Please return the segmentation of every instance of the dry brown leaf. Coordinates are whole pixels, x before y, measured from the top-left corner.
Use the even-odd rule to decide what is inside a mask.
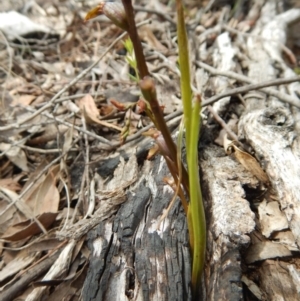
[[[30,219],[23,222],[14,225],[8,228],[7,230],[1,238],[5,240],[12,241],[18,241],[31,236],[41,233],[41,228],[36,223],[36,222]],[[55,220],[57,213],[47,212],[49,213],[44,213],[41,215],[37,217],[38,221],[42,224],[45,229],[48,229],[52,224]]]
[[[21,250],[16,256],[15,255],[13,260],[9,261],[6,266],[2,269],[0,271],[0,283],[9,277],[10,277],[14,275],[20,271],[25,268],[33,262],[35,261],[36,257],[36,253],[34,252],[29,253],[25,250]]]
[[[263,294],[258,285],[254,282],[244,275],[243,275],[241,279],[242,281],[254,295],[258,300],[262,300]]]
[[[34,243],[26,248],[27,252],[39,252],[52,250],[56,249],[60,246],[62,242],[56,239],[52,238],[47,238],[41,237],[41,240]]]
[[[141,28],[140,28],[139,32],[143,40],[144,40],[154,49],[162,52],[166,52],[167,50],[167,49],[155,36],[149,26],[145,26]]]
[[[26,237],[33,233],[39,233],[41,229],[40,225],[45,226],[42,221],[38,227],[41,217],[43,222],[45,218],[43,215],[51,217],[51,213],[55,213],[55,216],[53,220],[46,218],[46,228],[50,226],[56,217],[60,198],[58,190],[56,186],[56,179],[60,170],[59,164],[50,169],[46,177],[42,177],[42,181],[38,183],[40,184],[34,187],[34,190],[29,194],[25,200],[26,201],[20,200],[16,201],[16,206],[28,219],[36,221],[31,225],[27,225],[20,230],[19,224],[12,226],[8,229],[4,235],[9,237],[13,235],[9,232],[11,234],[7,235],[7,231],[14,231],[13,232],[17,235],[12,237],[19,237],[25,235]],[[2,187],[1,189],[12,201],[18,199],[18,195],[12,191],[6,189]],[[39,219],[34,218],[38,215],[42,215]],[[37,227],[39,230],[34,229]],[[44,232],[46,230],[42,228]],[[16,227],[17,225],[17,229],[14,229]]]
[[[284,245],[291,251],[299,252],[299,249],[296,243],[295,237],[294,237],[293,233],[289,230],[287,231],[283,231],[275,233],[272,235],[272,239],[277,242]]]
[[[28,121],[24,123],[24,120],[26,120],[30,117],[32,116],[32,112],[29,112],[23,109],[24,108],[20,108],[15,112],[16,116],[16,122],[23,125],[19,129],[15,130],[15,134],[16,133],[24,132],[26,130],[31,133],[35,133],[41,130],[42,126],[42,123],[45,121],[46,117],[40,114],[32,118]]]
[[[235,155],[238,161],[249,171],[255,176],[262,182],[266,184],[269,182],[268,176],[266,174],[262,169],[256,159],[249,154],[245,152],[240,150],[238,147],[234,146],[235,151]]]
[[[9,174],[10,174],[11,171],[13,167],[10,161],[8,159],[5,163],[4,161],[3,163],[0,167],[0,172],[2,175],[4,177]]]
[[[11,206],[6,212],[7,204],[8,206],[7,201],[3,200],[0,200],[0,213],[4,211],[5,210],[5,214],[1,215],[0,222],[0,237],[5,232],[7,228],[16,223],[19,222],[23,221],[25,219],[23,215],[18,212],[16,206]],[[18,191],[22,188],[21,187],[18,182],[23,175],[22,173],[17,176],[13,178],[1,179],[0,180],[0,187],[1,187],[8,190],[14,192]]]
[[[31,209],[24,201],[22,198],[20,198],[18,194],[8,189],[4,188],[0,186],[0,191],[2,195],[2,196],[7,202],[12,203],[13,203],[15,207],[17,207],[20,212],[28,219],[33,220],[40,228],[44,233],[48,233],[47,232],[44,227],[38,219],[36,218]],[[4,211],[5,213],[7,210],[0,212],[2,216]]]
[[[249,264],[254,262],[272,258],[281,257],[285,257],[290,256],[293,254],[285,246],[278,243],[275,243],[268,241],[251,245],[247,251],[246,258],[246,263]]]
[[[88,94],[78,101],[78,104],[87,123],[92,124],[98,124],[106,127],[115,129],[121,132],[122,130],[123,129],[115,125],[102,120],[99,120],[99,112],[97,107],[92,96]]]
[[[19,147],[17,146],[11,146],[10,144],[4,143],[0,143],[0,150],[4,152],[5,152],[6,157],[14,164],[22,170],[28,172],[29,170],[28,166],[27,165],[27,158],[24,151]]]
[[[47,175],[37,188],[30,194],[30,196],[25,199],[25,203],[31,208],[35,216],[45,213],[50,212],[57,212],[60,200],[60,196],[58,190],[56,186],[56,180],[59,174],[60,170],[60,165],[54,165],[49,171]]]
[[[56,126],[55,124],[50,124],[43,128],[42,134],[28,141],[28,145],[36,145],[43,144],[49,141],[51,141],[57,139],[58,134],[63,134],[70,128],[64,125],[60,125]]]
[[[14,96],[13,101],[11,105],[14,106],[18,105],[27,106],[31,104],[32,102],[36,97],[36,95],[21,95],[19,96]]]
[[[71,266],[69,268],[67,276],[65,276],[61,279],[50,280],[42,281],[35,282],[34,285],[36,287],[45,285],[47,286],[51,285],[55,285],[74,279],[78,274],[78,272],[79,266],[83,264],[81,256],[78,256],[83,244],[84,244],[85,238],[83,237],[76,245],[73,251],[72,257],[70,261]],[[54,299],[57,300],[62,300],[60,299]]]
[[[64,141],[63,145],[62,150],[64,153],[68,153],[66,152],[71,148],[73,139],[73,128],[69,128],[64,134]]]
[[[22,173],[20,176],[13,178],[0,179],[0,186],[10,190],[16,192],[21,190],[21,186],[18,182],[19,180],[23,175]]]
[[[100,114],[103,118],[103,116],[105,117],[113,114],[116,110],[114,106],[110,105],[105,105],[107,106],[102,106],[100,109],[100,113],[102,114]]]
[[[43,182],[46,176],[45,174],[41,175],[40,174],[47,164],[48,163],[44,160],[30,173],[28,175],[28,179],[24,185],[21,191],[21,193],[25,190],[27,190],[29,185],[31,187],[27,193],[26,193],[24,198],[25,198],[30,195],[33,191],[37,189],[39,185]]]
[[[267,174],[263,171],[256,159],[248,153],[244,151],[243,151],[235,145],[234,146],[234,141],[231,141],[227,139],[227,135],[225,135],[224,140],[224,148],[227,154],[231,154],[233,150],[235,156],[238,161],[260,181],[267,185],[269,181]]]
[[[0,236],[5,232],[7,228],[15,222],[16,222],[15,217],[17,211],[16,207],[12,206],[4,213],[6,214],[1,215],[0,222]],[[0,212],[3,212],[5,209],[6,211],[7,203],[7,202],[3,200],[0,200]],[[17,217],[18,222],[21,220]]]
[[[276,231],[280,231],[286,229],[288,229],[288,222],[286,217],[284,213],[280,210],[279,205],[279,203],[275,201],[269,202],[268,203],[265,199],[258,205],[259,218],[261,226],[262,233],[265,237],[269,238],[272,233]]]

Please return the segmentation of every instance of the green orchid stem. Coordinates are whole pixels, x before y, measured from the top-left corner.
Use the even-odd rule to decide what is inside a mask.
[[[182,5],[181,0],[177,0],[176,4],[177,6],[177,34],[179,53],[179,64],[181,76],[180,80],[182,100],[183,101],[184,121],[186,132],[186,142],[187,148],[190,144],[189,142],[190,140],[191,126],[192,104],[192,96],[190,74],[190,67],[188,47],[188,42],[185,24],[183,9]]]
[[[201,101],[199,95],[195,101],[191,121],[191,127],[193,130],[190,141],[190,146],[187,155],[190,190],[190,203],[188,216],[191,216],[193,233],[193,251],[192,280],[192,286],[194,299],[199,290],[199,286],[204,265],[206,246],[206,222],[200,183],[198,157],[198,145],[199,133]]]
[[[192,92],[191,87],[188,42],[185,24],[183,8],[181,0],[176,0],[177,16],[177,34],[179,53],[179,61],[181,76],[181,92],[183,104],[184,121],[186,132],[186,145],[188,169],[189,181],[189,190],[190,202],[187,216],[189,231],[192,256],[192,285],[193,299],[197,300],[205,258],[206,244],[206,223],[200,184],[198,156],[198,144],[200,124],[200,119],[201,99],[198,94],[193,108],[192,101]]]

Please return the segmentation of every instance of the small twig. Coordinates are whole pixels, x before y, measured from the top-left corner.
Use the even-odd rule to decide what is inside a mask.
[[[263,42],[267,41],[274,42],[278,43],[279,47],[287,54],[293,64],[294,64],[298,61],[293,53],[287,46],[275,39],[268,39],[259,35],[254,35],[256,34],[250,33],[242,32],[229,26],[225,24],[223,24],[222,27],[226,30],[230,32],[235,34],[240,35],[247,37],[251,37],[262,40]]]
[[[78,209],[81,204],[84,197],[84,189],[86,181],[89,175],[88,174],[89,166],[85,164],[81,180],[80,191],[76,205],[71,219],[70,224],[74,224],[74,223]],[[89,186],[87,185],[86,185],[87,187]],[[86,161],[86,158],[85,159]]]
[[[178,116],[182,114],[182,110],[178,110],[178,111],[172,113],[167,116],[166,116],[165,120],[170,122],[167,122],[168,127],[172,126],[175,124],[180,122],[181,118],[181,116]],[[125,142],[124,145],[141,137],[143,133],[154,127],[154,125],[151,121],[151,123],[134,134],[127,137]],[[111,148],[116,148],[122,144],[119,142],[115,142],[117,143],[113,143]]]
[[[229,127],[225,122],[212,107],[210,104],[207,108],[211,113],[215,119],[222,127],[227,132],[231,139],[236,140],[239,145],[243,147],[242,143],[240,142],[239,141],[238,137]]]
[[[66,183],[64,179],[60,176],[60,180],[63,184],[65,190],[67,203],[67,212],[64,224],[61,230],[62,232],[66,227],[69,219],[70,213],[71,199],[70,197],[69,188]]]
[[[85,156],[84,156],[86,172],[84,172],[85,177],[86,177],[85,181],[87,189],[87,199],[89,200],[90,191],[89,189],[90,185],[89,172],[89,153],[90,153],[89,149],[89,145],[88,138],[86,134],[84,134],[85,152]],[[86,121],[84,117],[82,117],[82,121],[83,127],[86,131]],[[75,211],[74,216],[76,212],[77,211],[75,207],[74,213]],[[81,193],[83,193],[82,191]],[[77,205],[76,206],[77,208]]]
[[[44,149],[36,148],[25,145],[20,145],[20,148],[33,152],[37,153],[46,154],[52,154],[61,153],[62,149]],[[67,150],[70,152],[75,152],[79,151],[78,149],[74,148]]]
[[[7,139],[7,144],[10,144],[10,148],[9,148],[5,150],[0,153],[0,158],[1,158],[5,155],[11,150],[11,148],[15,147],[19,147],[22,148],[22,143],[26,143],[26,142],[30,137],[34,135],[35,134],[31,134],[17,141],[11,141],[11,139]]]
[[[86,93],[79,93],[81,94],[77,94],[69,96],[62,97],[55,100],[55,104],[65,101],[70,100],[72,100],[85,97],[86,95]],[[88,93],[92,96],[102,96],[103,94],[98,91],[96,92]],[[93,81],[89,82],[92,83],[92,82]]]
[[[85,219],[92,216],[95,208],[95,178],[93,177],[88,186],[89,194],[88,200],[89,202],[87,211],[84,217],[84,219]]]
[[[151,49],[153,55],[154,55],[163,61],[163,66],[167,67],[168,69],[179,76],[180,76],[180,72],[179,69],[176,68],[175,64],[172,64],[168,58],[162,53],[158,51],[154,50],[156,49]],[[151,73],[153,73],[157,71],[163,67],[159,66],[151,70]],[[145,45],[144,48],[150,47],[147,45]]]
[[[89,174],[89,149],[88,135],[84,134],[85,147],[86,153],[84,157],[85,159],[85,164],[84,171],[82,176],[81,185],[81,192],[79,196],[78,201],[74,210],[74,212],[71,220],[71,224],[75,222],[74,221],[76,217],[78,209],[84,196],[85,187],[90,187]],[[68,188],[69,187],[65,186],[67,196],[68,206],[68,210],[66,220],[63,227],[61,231],[65,228],[69,219],[70,205],[70,200]],[[82,122],[84,130],[87,132],[86,127],[86,121],[83,115],[82,117]],[[88,191],[88,200],[89,198],[89,189]]]
[[[58,252],[47,258],[43,261],[39,262],[39,264],[34,267],[31,268],[14,283],[9,287],[1,292],[0,293],[0,300],[14,300],[20,293],[22,291],[28,287],[32,281],[36,279],[42,275],[49,270],[49,269],[54,263],[57,259],[60,253],[59,250]]]
[[[211,9],[213,6],[216,0],[210,0],[206,6],[204,8],[204,13],[207,13],[210,9],[211,11]]]
[[[13,62],[11,51],[10,53],[10,48],[8,40],[7,41],[6,37],[0,29],[1,36],[3,37],[5,46],[6,46],[7,51],[9,58],[9,64],[7,72],[5,71],[7,75],[8,78],[11,74],[13,64],[12,60]],[[6,91],[6,87],[4,84],[4,87],[2,95],[4,95]],[[2,105],[4,105],[3,101],[2,100]],[[3,100],[3,97],[2,98]]]
[[[300,108],[300,101],[293,97],[289,95],[276,90],[271,88],[266,89],[266,87],[287,84],[294,82],[300,81],[300,77],[299,76],[287,79],[277,79],[260,83],[257,83],[253,80],[243,75],[234,72],[228,71],[220,71],[202,62],[198,61],[194,63],[199,67],[204,69],[213,74],[227,77],[235,79],[238,81],[249,83],[250,85],[234,89],[215,96],[204,101],[202,105],[207,105],[212,103],[224,97],[247,92],[254,90],[260,90],[267,94],[274,96],[281,100],[299,108]],[[232,94],[226,94],[231,93],[235,90],[237,91]]]
[[[259,90],[264,88],[266,87],[280,85],[300,81],[300,77],[292,77],[294,78],[284,79],[279,79],[268,81],[262,83],[252,84],[237,88],[229,90],[225,92],[218,95],[216,95],[210,98],[203,101],[202,106],[206,106],[211,104],[223,98],[230,96],[255,90]],[[297,101],[297,100],[293,98],[292,100],[288,99],[290,100],[285,99],[286,102],[296,107],[300,108],[300,100]],[[283,100],[282,97],[281,100]]]
[[[157,10],[152,9],[148,9],[144,7],[138,6],[134,6],[134,10],[137,11],[146,12],[151,14],[155,14],[167,21],[173,25],[176,26],[176,22],[165,13],[157,11]]]
[[[42,112],[41,114],[47,117],[56,121],[61,124],[63,124],[69,127],[73,128],[82,133],[92,137],[101,142],[107,144],[111,146],[112,144],[112,142],[106,139],[91,132],[79,127],[59,118],[58,118],[47,112]]]

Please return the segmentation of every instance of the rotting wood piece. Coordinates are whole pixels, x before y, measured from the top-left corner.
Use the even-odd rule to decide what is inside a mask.
[[[259,93],[249,94],[244,96],[246,109],[239,122],[239,138],[244,140],[252,146],[256,156],[263,166],[270,180],[270,186],[266,201],[278,202],[280,209],[286,216],[291,233],[285,230],[277,233],[274,237],[269,237],[272,243],[281,244],[290,248],[295,252],[300,245],[300,194],[299,189],[300,159],[299,121],[299,110],[282,103],[275,97],[261,97]],[[299,21],[300,11],[296,9],[291,9],[278,15],[278,6],[284,1],[273,1],[266,1],[261,11],[261,20],[254,29],[245,44],[248,57],[248,76],[257,82],[274,79],[279,77],[284,78],[295,74],[282,57],[282,44],[285,44],[289,32],[288,25],[293,21]],[[277,259],[276,262],[270,259],[249,267],[250,277],[259,287],[264,300],[299,300],[299,280],[293,281],[299,278],[295,257],[286,264],[285,260]],[[299,83],[287,85],[286,89],[290,95],[297,97],[300,87]]]
[[[299,300],[299,293],[297,292],[297,288],[291,277],[289,270],[289,266],[291,266],[291,264],[282,261],[274,260],[267,260],[262,263],[261,269],[259,271],[259,276],[260,280],[261,288],[266,294],[266,300],[283,300],[282,297],[284,297],[284,300],[295,301]],[[299,280],[295,281],[298,282]]]
[[[294,121],[289,110],[282,107],[272,107],[264,109],[249,112],[242,117],[239,124],[239,129],[242,137],[246,139],[255,150],[257,156],[264,159],[265,167],[272,185],[272,190],[277,196],[282,210],[286,215],[290,228],[294,235],[298,248],[300,245],[300,195],[299,186],[300,164],[298,144],[294,143],[297,135],[294,129]]]
[[[207,254],[204,280],[206,295],[205,300],[229,300],[234,301],[243,300],[241,257],[240,251],[248,246],[251,238],[247,235],[254,230],[255,225],[254,218],[254,214],[251,210],[249,204],[245,198],[245,192],[242,186],[244,185],[254,189],[258,187],[258,181],[240,164],[232,158],[227,156],[222,148],[214,146],[210,146],[204,150],[201,162],[203,198],[206,206],[207,226],[208,231],[207,238]]]
[[[161,223],[161,230],[157,231],[157,226],[164,209],[172,199],[173,191],[163,183],[163,177],[169,175],[164,159],[159,156],[152,162],[145,161],[139,183],[127,193],[127,200],[120,208],[117,214],[113,219],[101,222],[96,228],[89,232],[88,243],[92,251],[89,269],[82,293],[83,301],[100,300],[147,300],[151,301],[172,300],[191,300],[190,286],[191,262],[188,239],[188,234],[185,215],[179,201],[173,207],[167,217]]]

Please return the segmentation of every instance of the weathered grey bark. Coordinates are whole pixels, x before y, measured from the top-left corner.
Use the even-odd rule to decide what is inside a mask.
[[[288,249],[299,252],[300,240],[300,194],[299,190],[300,176],[300,157],[298,121],[299,109],[290,107],[273,97],[263,97],[259,94],[245,95],[246,103],[246,109],[239,122],[239,132],[240,138],[248,142],[255,151],[256,156],[263,165],[268,175],[270,182],[269,193],[265,195],[266,203],[276,201],[281,211],[286,217],[288,228],[292,232],[290,236],[288,231],[279,233],[281,238],[273,238],[277,230],[274,224],[271,236],[263,237],[259,240],[253,239],[251,250],[257,248],[257,261],[265,259],[260,266],[256,267],[256,280],[259,285],[262,296],[268,300],[299,300],[299,281],[294,279],[300,277],[295,264],[285,262]],[[249,77],[257,81],[262,81],[276,78],[278,74],[278,66],[282,77],[287,77],[293,75],[292,71],[284,62],[281,55],[282,49],[281,45],[285,43],[288,25],[300,19],[300,9],[293,9],[281,14],[276,15],[276,1],[268,1],[262,11],[262,17],[253,34],[261,36],[263,39],[252,36],[247,41],[247,52],[249,56]],[[280,248],[287,248],[276,255],[280,259],[265,258],[259,258],[260,254],[264,254],[263,249],[260,249],[267,237],[272,242],[276,242]],[[299,82],[288,87],[289,94],[296,97],[300,89]],[[263,214],[260,214],[258,226],[263,227]],[[288,236],[295,237],[291,239],[292,243],[288,243]]]
[[[240,251],[248,246],[250,242],[250,238],[248,234],[254,230],[255,225],[254,218],[254,214],[250,209],[249,204],[245,198],[245,192],[242,186],[246,186],[253,189],[258,185],[258,181],[238,163],[233,158],[226,156],[223,149],[215,146],[210,146],[204,151],[201,166],[203,182],[202,188],[204,193],[204,200],[206,205],[208,232],[207,236],[208,240],[207,245],[207,261],[205,271],[206,300],[243,300],[241,260],[242,262]]]

